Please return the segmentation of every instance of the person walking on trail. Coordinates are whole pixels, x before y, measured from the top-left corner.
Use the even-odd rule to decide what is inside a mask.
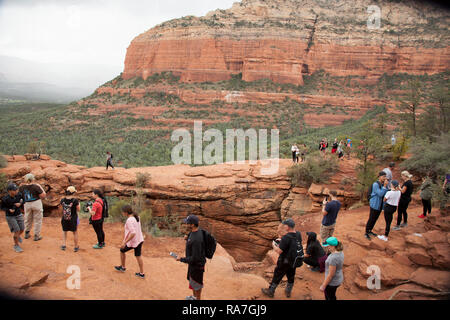
[[[108,150],[107,155],[107,160],[106,169],[107,171],[110,166],[113,170],[114,168],[112,161],[113,157],[112,152],[111,154]]]
[[[273,298],[277,287],[286,274],[287,280],[287,285],[285,289],[285,295],[289,298],[291,294],[294,284],[296,269],[295,262],[297,256],[298,248],[303,252],[301,233],[295,230],[295,223],[292,219],[288,219],[282,222],[282,228],[285,228],[285,234],[279,241],[274,241],[272,244],[274,249],[279,255],[276,267],[274,271],[273,277],[269,288],[262,288],[262,293],[267,296]]]
[[[343,160],[344,152],[344,145],[343,141],[339,141],[341,142],[338,145],[337,151],[338,157],[339,159]]]
[[[422,201],[423,209],[423,213],[417,217],[424,219],[427,215],[428,214],[426,213],[431,214],[432,207],[433,187],[433,179],[432,179],[429,174],[428,176],[424,177],[420,189],[420,196]]]
[[[317,236],[315,232],[307,232],[308,240],[307,238],[306,252],[304,256],[304,263],[312,267],[311,270],[316,272],[317,271],[324,272],[325,268],[325,261],[327,257],[326,253],[320,243],[317,239]]]
[[[370,211],[369,218],[366,224],[365,231],[365,237],[369,240],[371,240],[370,236],[378,237],[373,231],[372,231],[383,209],[383,199],[388,190],[387,185],[388,185],[388,181],[386,177],[386,172],[382,171],[378,175],[378,180],[372,184],[371,189],[369,192],[369,197]]]
[[[138,278],[145,279],[143,259],[141,255],[142,253],[142,247],[144,240],[139,216],[133,212],[131,205],[126,205],[121,208],[122,214],[126,219],[125,228],[125,233],[124,238],[120,247],[120,254],[121,266],[115,266],[115,270],[122,272],[126,272],[126,252],[133,250],[139,267],[139,272],[135,273]]]
[[[396,212],[401,195],[401,192],[399,188],[399,183],[396,179],[391,182],[391,190],[386,193],[384,199],[385,204],[384,205],[384,216],[386,224],[385,231],[385,235],[378,235],[379,240],[388,241],[389,231],[390,233],[390,228],[393,218],[394,213]]]
[[[393,175],[392,170],[393,170],[395,166],[395,162],[390,162],[388,167],[384,168],[383,170],[386,174],[386,178],[388,181],[388,188],[390,188],[390,184],[393,178]]]
[[[188,300],[201,300],[201,295],[204,284],[203,278],[205,269],[206,259],[204,235],[199,227],[199,218],[194,215],[189,215],[183,222],[187,225],[189,233],[186,239],[186,244],[185,257],[180,257],[176,260],[188,264],[187,278],[189,282],[189,288],[193,291],[193,295],[186,298]]]
[[[292,145],[291,149],[292,155],[292,159],[293,163],[296,163],[297,161],[297,152],[298,148],[296,144],[295,144],[293,145]]]
[[[338,142],[337,138],[336,137],[333,143],[331,153],[334,154],[336,153],[339,145]]]
[[[331,200],[329,201],[327,196],[322,203],[322,209],[323,217],[320,229],[320,236],[323,244],[325,244],[326,239],[327,239],[333,235],[335,229],[337,216],[341,207],[341,202],[337,198],[337,193],[335,190],[331,190],[329,193]]]
[[[31,173],[24,176],[24,184],[19,187],[19,193],[21,193],[23,197],[24,202],[25,220],[25,234],[24,238],[26,239],[30,238],[30,232],[34,222],[34,241],[38,241],[42,239],[41,232],[42,223],[43,217],[43,208],[42,199],[45,199],[46,193],[43,189],[41,185],[35,183],[35,176]]]
[[[303,144],[301,148],[300,157],[301,155],[301,162],[304,162],[305,161],[306,151],[307,153],[307,148],[306,144]]]
[[[105,245],[105,234],[103,228],[103,205],[104,207],[103,195],[101,191],[96,188],[93,192],[94,202],[92,207],[88,207],[88,211],[91,216],[91,222],[94,230],[97,236],[98,243],[93,246],[94,249],[102,249]]]
[[[10,231],[13,235],[13,240],[14,244],[13,249],[18,253],[23,252],[23,249],[19,246],[22,241],[21,236],[23,233],[25,228],[24,223],[24,218],[21,209],[23,202],[22,195],[19,193],[17,185],[13,184],[9,184],[7,187],[7,193],[1,200],[1,210],[5,212],[5,217]]]
[[[413,192],[413,185],[411,180],[412,176],[408,171],[404,171],[401,173],[401,177],[404,182],[402,185],[401,190],[402,194],[399,202],[397,220],[397,225],[392,230],[399,230],[402,228],[407,227],[407,217],[408,219],[407,209],[411,200],[411,196]]]
[[[76,197],[75,199],[76,189],[73,185],[67,188],[65,193],[65,197],[61,199],[60,203],[62,207],[63,212],[61,222],[63,233],[63,243],[60,250],[66,251],[67,232],[72,232],[74,239],[74,252],[79,252],[78,238],[77,227],[79,223],[78,217],[78,213],[80,210],[80,202]]]
[[[320,287],[320,289],[325,295],[325,300],[337,300],[336,296],[336,292],[339,286],[343,283],[344,277],[343,273],[344,255],[343,250],[344,248],[342,243],[338,241],[335,237],[331,237],[326,240],[325,246],[328,247],[331,253],[326,260],[325,265],[325,277],[324,281]]]
[[[394,134],[392,134],[391,139],[391,144],[393,147],[396,143],[396,138]]]

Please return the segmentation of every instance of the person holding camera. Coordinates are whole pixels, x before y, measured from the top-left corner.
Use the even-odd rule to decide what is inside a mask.
[[[320,236],[323,244],[326,244],[326,240],[333,235],[338,214],[341,207],[341,202],[337,198],[337,193],[334,189],[329,192],[331,199],[329,202],[327,197],[323,200],[322,207],[323,218],[320,230]]]
[[[94,202],[91,207],[86,208],[91,215],[91,222],[94,230],[97,236],[98,243],[93,246],[94,249],[102,249],[105,245],[105,234],[103,230],[103,206],[104,204],[103,199],[103,195],[101,191],[96,188],[93,192]]]
[[[301,247],[302,238],[300,232],[295,230],[295,222],[290,218],[282,222],[282,226],[279,229],[279,233],[284,234],[280,240],[278,239],[272,242],[273,248],[279,255],[276,268],[275,268],[272,280],[269,288],[262,288],[262,293],[267,296],[273,298],[276,289],[284,276],[286,275],[288,282],[285,291],[286,297],[290,298],[293,287],[295,278],[296,269],[294,266],[294,256],[297,250],[297,242],[299,242]]]

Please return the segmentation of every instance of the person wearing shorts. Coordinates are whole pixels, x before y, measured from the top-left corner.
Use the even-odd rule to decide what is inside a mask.
[[[21,236],[25,229],[24,222],[24,218],[20,208],[23,203],[22,195],[18,191],[18,187],[14,184],[9,184],[7,188],[8,194],[3,197],[1,203],[1,210],[5,212],[6,218],[10,231],[13,235],[14,246],[14,250],[19,253],[24,251],[19,245],[22,241]]]
[[[77,227],[79,222],[78,219],[78,213],[80,210],[80,205],[79,200],[74,197],[75,193],[77,192],[75,186],[69,186],[66,191],[66,196],[62,199],[60,203],[62,207],[63,211],[61,222],[63,233],[63,243],[60,250],[66,250],[67,232],[73,232],[74,240],[74,252],[79,252],[78,238]]]
[[[126,272],[125,262],[126,264],[126,255],[125,253],[133,249],[140,271],[134,274],[139,278],[143,279],[145,278],[143,260],[141,256],[142,247],[144,240],[139,217],[136,213],[134,213],[130,205],[126,205],[122,207],[122,213],[127,219],[125,225],[125,234],[120,248],[120,252],[121,266],[115,266],[115,270],[122,272]]]

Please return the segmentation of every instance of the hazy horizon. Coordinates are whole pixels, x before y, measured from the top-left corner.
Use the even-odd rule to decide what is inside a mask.
[[[189,15],[201,16],[212,10],[229,8],[237,0],[192,0],[188,2],[176,0],[134,0],[128,1],[118,0],[0,0],[0,30],[7,30],[0,33],[0,78],[9,82],[46,83],[68,88],[76,88],[82,91],[91,92],[100,85],[122,73],[127,48],[134,37],[165,21]]]

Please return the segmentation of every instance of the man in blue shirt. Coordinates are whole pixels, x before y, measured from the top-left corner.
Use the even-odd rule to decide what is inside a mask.
[[[382,171],[378,173],[378,180],[373,183],[369,201],[370,207],[370,213],[369,218],[366,225],[365,237],[369,240],[371,240],[370,235],[377,237],[377,234],[373,233],[372,230],[376,223],[383,208],[383,198],[388,190],[388,186],[389,182],[386,176],[386,172]]]
[[[341,203],[337,198],[337,192],[334,190],[330,190],[329,194],[331,198],[331,202],[324,198],[322,210],[323,216],[322,222],[320,230],[320,236],[323,244],[326,244],[326,240],[330,237],[332,237],[335,229],[335,226],[338,213],[341,207]]]

